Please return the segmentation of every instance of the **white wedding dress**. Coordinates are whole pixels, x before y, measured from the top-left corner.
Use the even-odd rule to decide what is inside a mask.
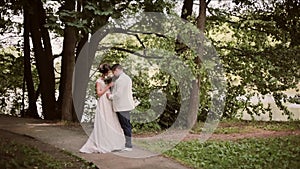
[[[106,93],[111,91],[108,90],[107,92],[103,94],[100,98],[97,99],[97,104],[95,117],[94,124],[94,128],[86,143],[85,143],[79,151],[83,153],[104,153],[111,152],[115,150],[120,150],[124,148],[125,146],[125,139],[123,131],[121,127],[116,113],[114,111],[113,113],[112,102],[106,97]],[[102,89],[106,86],[103,80],[98,78],[97,83],[100,83]]]

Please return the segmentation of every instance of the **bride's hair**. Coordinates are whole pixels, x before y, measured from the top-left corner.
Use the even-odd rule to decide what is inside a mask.
[[[108,73],[110,69],[111,71],[110,65],[105,63],[106,64],[100,64],[98,70],[99,68],[99,72],[103,74],[107,73],[107,71]]]

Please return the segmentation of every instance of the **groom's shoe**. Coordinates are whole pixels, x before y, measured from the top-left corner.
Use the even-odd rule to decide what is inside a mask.
[[[134,149],[126,147],[124,147],[126,148],[122,150],[124,151],[132,151]]]

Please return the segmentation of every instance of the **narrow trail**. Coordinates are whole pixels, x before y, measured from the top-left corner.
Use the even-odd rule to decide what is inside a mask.
[[[243,133],[222,134],[214,134],[210,135],[208,140],[224,141],[229,140],[235,141],[236,140],[254,138],[266,138],[277,137],[293,135],[300,135],[300,130],[288,131],[269,131],[261,129],[255,132]],[[197,134],[189,134],[184,138],[184,142],[185,141],[202,138],[201,137],[201,135]]]
[[[167,158],[161,155],[153,155],[149,152],[148,152],[137,147],[133,147],[133,152],[124,152],[99,154],[85,154],[78,151],[83,144],[84,144],[88,137],[80,125],[74,126],[66,126],[58,123],[48,122],[41,120],[25,118],[19,118],[0,115],[0,128],[1,130],[36,139],[40,142],[46,143],[51,145],[57,148],[67,151],[77,156],[95,164],[98,168],[103,169],[141,169],[139,168],[148,169],[186,169],[189,168],[179,163],[174,160]]]

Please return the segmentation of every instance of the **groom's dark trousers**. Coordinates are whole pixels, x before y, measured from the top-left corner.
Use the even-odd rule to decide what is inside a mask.
[[[125,147],[130,148],[132,148],[131,138],[132,132],[132,127],[130,121],[130,111],[123,111],[121,112],[115,112],[117,113],[120,124],[124,132],[126,143],[125,142]]]

